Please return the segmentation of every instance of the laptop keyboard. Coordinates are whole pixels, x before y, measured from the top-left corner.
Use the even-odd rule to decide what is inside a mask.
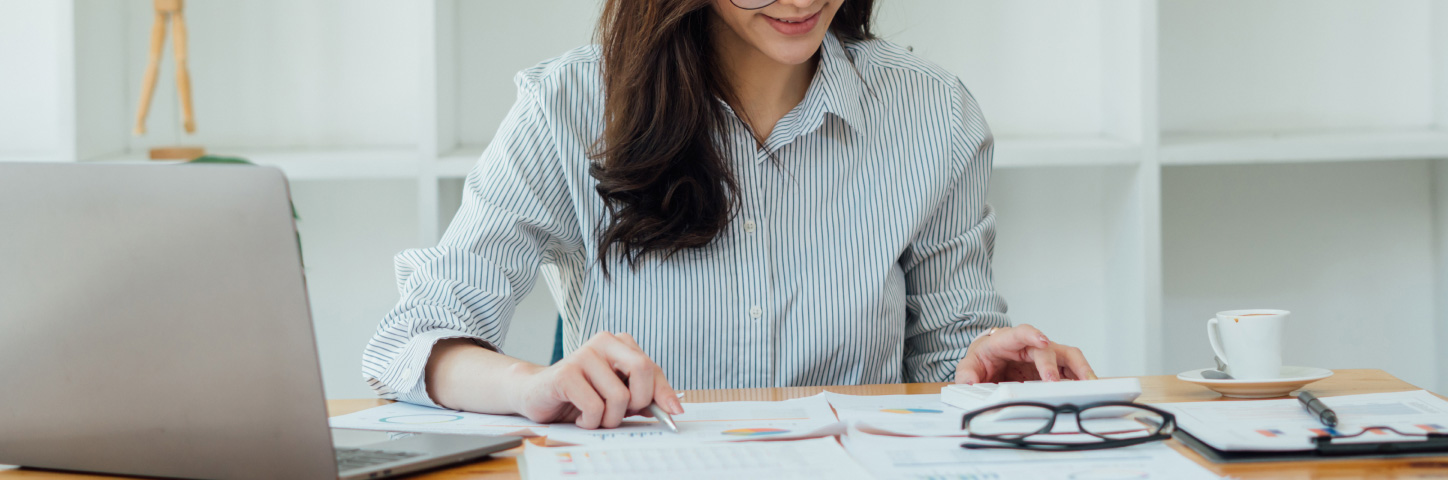
[[[379,465],[409,458],[421,456],[421,453],[393,451],[372,450],[353,448],[336,448],[336,458],[339,471],[345,471]]]

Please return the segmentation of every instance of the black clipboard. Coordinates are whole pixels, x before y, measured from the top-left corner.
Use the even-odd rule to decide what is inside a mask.
[[[1297,451],[1226,451],[1217,449],[1203,442],[1184,430],[1178,429],[1172,436],[1214,463],[1239,463],[1318,460],[1448,456],[1448,434],[1438,433],[1430,433],[1423,441],[1404,441],[1361,443],[1332,443],[1331,437],[1317,437],[1314,449]]]

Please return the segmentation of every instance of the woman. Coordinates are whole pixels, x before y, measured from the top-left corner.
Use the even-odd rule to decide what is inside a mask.
[[[654,402],[673,414],[683,411],[671,385],[693,389],[835,384],[1095,378],[1079,349],[1053,343],[1027,324],[1012,328],[989,276],[995,217],[984,199],[991,167],[992,138],[973,99],[955,76],[869,34],[871,0],[608,0],[599,24],[600,46],[580,48],[517,74],[518,100],[467,181],[462,207],[437,247],[403,252],[397,258],[401,302],[382,322],[364,357],[365,378],[383,397],[476,412],[518,414],[539,422],[571,421],[584,428],[611,427]],[[508,357],[499,348],[515,305],[529,290],[541,265],[563,306],[566,358],[546,368]]]

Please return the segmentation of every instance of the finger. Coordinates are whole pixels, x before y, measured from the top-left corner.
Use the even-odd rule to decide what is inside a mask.
[[[562,388],[565,398],[579,411],[573,422],[580,428],[595,429],[599,427],[605,406],[603,401],[581,373],[566,380]]]
[[[615,335],[619,341],[634,351],[621,358],[612,359],[614,368],[626,376],[630,395],[628,407],[631,411],[641,411],[646,409],[650,403],[654,403],[655,375],[661,375],[661,370],[642,351],[632,337],[624,333]],[[660,403],[662,407],[670,404]]]
[[[1046,335],[1030,324],[1022,324],[1011,328],[1010,332],[1011,336],[1022,344],[1037,348],[1046,348],[1051,344]]]
[[[1060,379],[1058,371],[1058,367],[1055,349],[1051,348],[1033,348],[1028,351],[1041,380],[1050,381],[1056,381]]]
[[[580,414],[580,411],[570,403],[566,403],[559,412],[556,418],[548,423],[568,423],[575,422]]]
[[[636,410],[646,408],[649,403],[656,403],[670,413],[675,415],[684,413],[682,405],[678,399],[675,391],[668,382],[661,368],[641,350],[632,336],[626,333],[613,334],[613,342],[599,342],[598,349],[611,360],[617,370],[622,371],[630,377],[630,387],[632,394],[639,395],[630,405]],[[631,378],[636,375],[652,377],[650,381],[640,381],[637,388]]]
[[[655,371],[651,365],[645,368],[634,370],[627,373],[627,387],[629,391],[629,399],[627,406],[630,411],[639,411],[646,410],[649,405],[654,402],[654,393]]]
[[[654,378],[653,393],[653,401],[662,407],[672,415],[679,415],[685,413],[681,402],[677,393],[668,381],[661,369],[656,367]]]
[[[621,332],[616,334],[615,333],[615,338],[626,345],[630,346],[635,349],[642,351],[641,347],[639,345],[631,335],[627,333]]]
[[[1031,348],[1045,348],[1049,345],[1049,341],[1041,341],[1045,337],[1040,332],[1030,325],[1022,325],[1015,327],[1009,327],[995,331],[992,335],[978,337],[980,341],[970,347],[985,358],[999,358],[1014,361],[1030,361],[1026,356],[1026,351]]]
[[[955,383],[971,385],[983,382],[987,379],[985,367],[978,357],[969,353],[957,365],[956,372]]]
[[[1089,363],[1080,349],[1076,347],[1055,344],[1059,363],[1069,370],[1073,377],[1080,380],[1093,380],[1097,379],[1095,374]]]
[[[627,413],[630,402],[630,391],[604,358],[595,354],[579,358],[586,377],[591,386],[603,399],[604,407],[599,426],[606,428],[613,428],[618,426]]]

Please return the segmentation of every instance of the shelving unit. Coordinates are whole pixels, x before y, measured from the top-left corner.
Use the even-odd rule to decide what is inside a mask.
[[[1172,373],[1208,363],[1200,322],[1216,310],[1263,305],[1296,309],[1296,327],[1352,334],[1304,335],[1309,344],[1289,346],[1289,360],[1331,367],[1380,367],[1421,385],[1448,389],[1448,313],[1448,266],[1448,98],[1448,3],[1428,0],[881,0],[874,31],[959,75],[977,98],[996,136],[996,168],[991,198],[999,213],[995,276],[1017,322],[1033,323],[1088,352],[1100,373],[1114,375]],[[406,206],[412,218],[391,213],[370,228],[415,232],[415,247],[434,243],[456,208],[461,179],[471,170],[515,97],[513,73],[590,41],[599,0],[556,0],[545,5],[457,0],[392,3],[337,0],[188,3],[200,134],[179,135],[167,58],[148,137],[129,136],[150,19],[148,0],[67,0],[0,5],[0,63],[33,74],[0,81],[0,110],[58,111],[58,118],[0,118],[0,160],[138,162],[151,145],[193,142],[283,169],[317,211],[345,211],[357,223],[373,217],[342,202],[384,194],[377,205]],[[321,254],[312,276],[320,332],[355,343],[357,329],[368,331],[393,300],[379,292],[345,313],[348,292],[390,290],[392,281],[327,266],[345,257]],[[534,359],[553,332],[551,303],[541,287],[526,302],[508,340]],[[360,261],[391,264],[367,238],[344,239],[329,231],[312,234],[319,242],[356,243]],[[328,389],[335,397],[365,395],[351,371],[329,366]],[[346,366],[359,345],[338,343],[323,351],[325,364]],[[1345,347],[1350,342],[1392,352],[1395,345],[1432,354],[1398,356]],[[1263,264],[1298,270],[1257,272]]]
[[[1169,165],[1202,165],[1238,163],[1273,163],[1296,162],[1423,159],[1444,157],[1448,150],[1448,131],[1436,127],[1410,130],[1316,132],[1300,133],[1235,133],[1173,134],[1165,137],[1162,149],[1163,163]]]

